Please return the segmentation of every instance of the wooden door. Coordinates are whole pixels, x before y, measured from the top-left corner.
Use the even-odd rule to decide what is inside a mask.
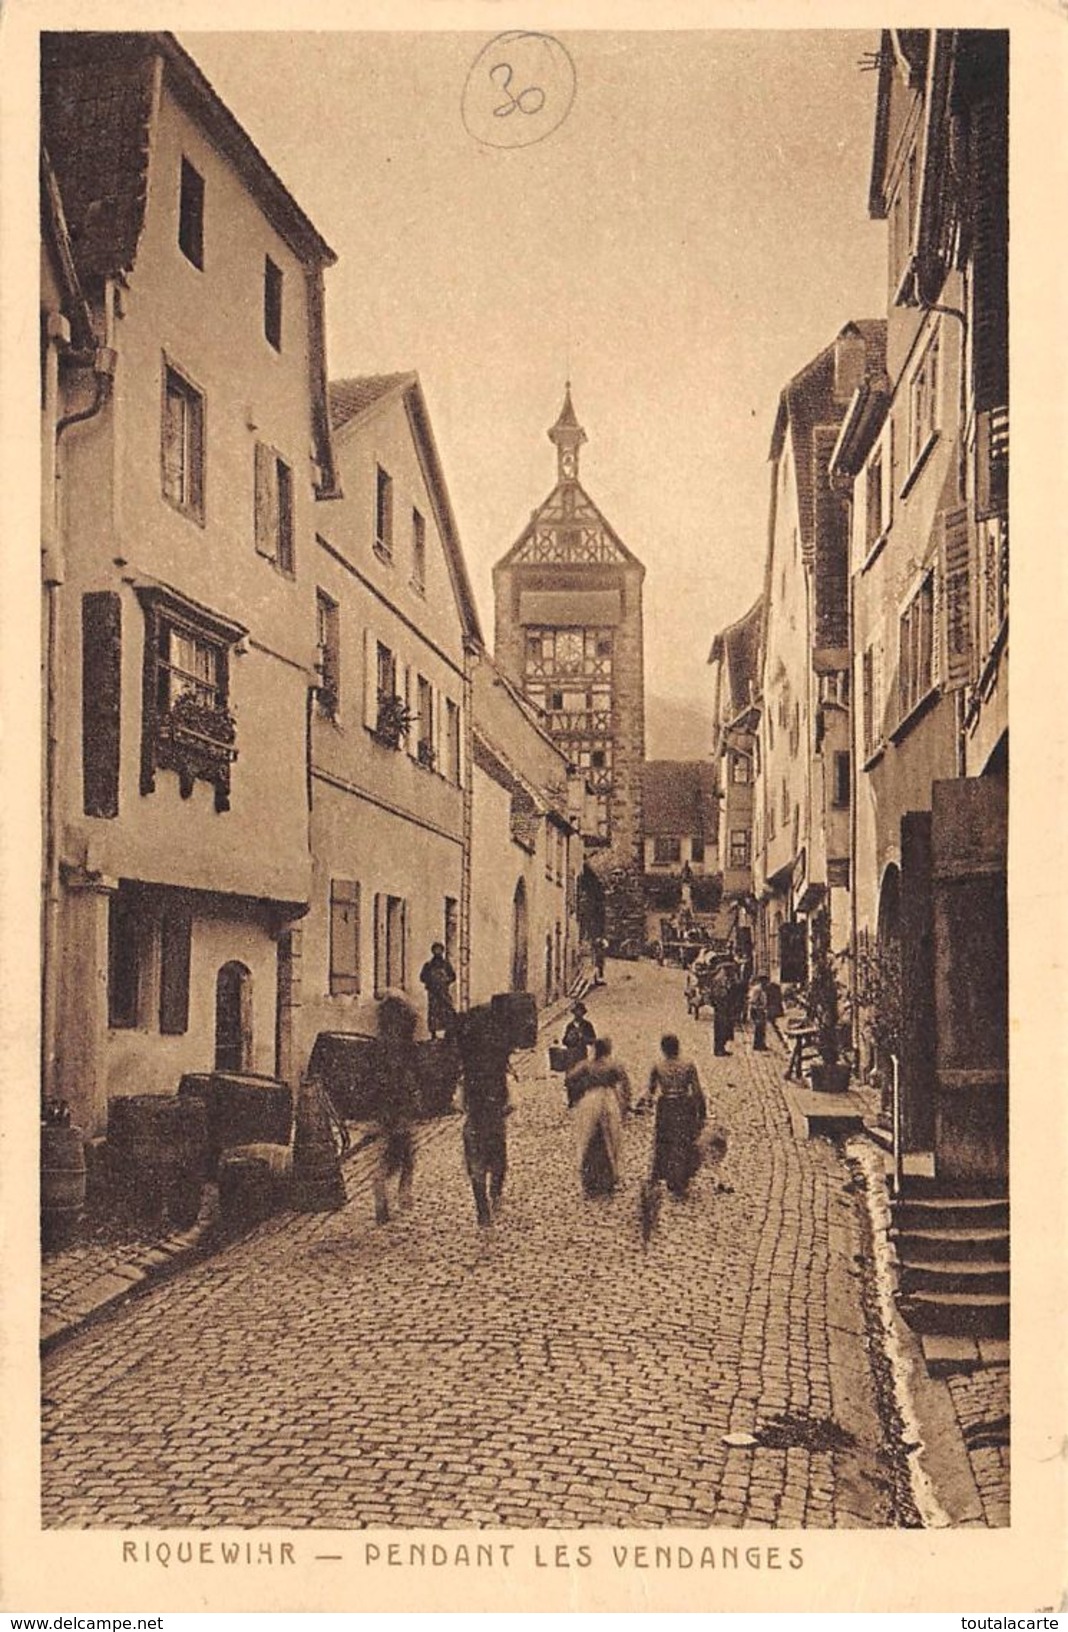
[[[936,1170],[940,1184],[952,1190],[994,1193],[1005,1190],[1008,1166],[1008,1066],[1007,781],[996,776],[935,782],[932,792],[932,878],[934,981],[936,1020]]]

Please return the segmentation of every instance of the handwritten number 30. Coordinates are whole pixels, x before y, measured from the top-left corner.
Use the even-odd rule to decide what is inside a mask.
[[[544,90],[538,86],[528,86],[516,96],[512,92],[510,88],[513,76],[513,69],[508,63],[502,62],[494,65],[489,71],[489,76],[507,96],[507,100],[493,109],[494,117],[507,117],[517,110],[528,116],[538,113],[543,108],[546,99]]]

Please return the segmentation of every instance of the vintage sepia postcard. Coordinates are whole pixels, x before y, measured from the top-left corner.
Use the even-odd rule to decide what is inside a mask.
[[[920,8],[462,3],[211,9],[14,3],[3,14],[3,914],[5,1432],[0,1598],[9,1612],[282,1609],[1004,1611],[1048,1620],[1067,1604],[1066,1504],[1063,688],[1054,665],[1065,590],[1056,535],[1065,504],[1067,286],[1057,242],[1068,174],[1068,14],[1055,4]]]

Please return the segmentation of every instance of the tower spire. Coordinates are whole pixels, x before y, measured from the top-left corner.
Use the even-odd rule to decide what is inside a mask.
[[[587,439],[586,433],[578,421],[571,400],[569,379],[565,384],[565,397],[558,419],[548,432],[549,439],[556,445],[558,454],[558,478],[560,482],[577,481],[579,448]]]

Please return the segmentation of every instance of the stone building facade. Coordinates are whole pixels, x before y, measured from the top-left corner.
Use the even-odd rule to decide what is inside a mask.
[[[622,541],[579,482],[579,452],[587,437],[575,414],[568,385],[560,416],[548,433],[557,450],[557,482],[512,547],[494,568],[496,659],[542,715],[553,742],[584,779],[582,830],[586,854],[581,897],[583,931],[620,942],[641,936],[642,768],[644,759],[643,566]]]
[[[472,755],[470,997],[474,1005],[505,989],[530,992],[541,1006],[563,995],[575,974],[578,954],[577,887],[584,854],[577,823],[584,787],[547,734],[539,714],[485,652],[479,652],[472,666]]]
[[[311,907],[302,927],[301,1035],[306,1059],[320,1031],[374,1031],[377,1001],[386,990],[403,992],[423,1011],[419,972],[435,941],[443,943],[458,978],[453,1001],[465,1005],[468,986],[470,760],[469,731],[470,654],[482,637],[423,390],[415,372],[331,381],[329,393],[335,454],[343,496],[318,506],[312,568],[315,580],[319,685],[312,714],[310,773],[312,884]]]
[[[323,274],[335,256],[186,53],[167,33],[42,35],[42,124],[46,258],[42,282],[43,396],[44,811],[43,1095],[65,1099],[85,1132],[102,1133],[110,1096],[175,1090],[182,1073],[217,1068],[289,1077],[293,1070],[291,1013],[285,1003],[293,938],[310,900],[305,720],[315,676],[313,551],[316,499],[335,491],[324,369]]]

